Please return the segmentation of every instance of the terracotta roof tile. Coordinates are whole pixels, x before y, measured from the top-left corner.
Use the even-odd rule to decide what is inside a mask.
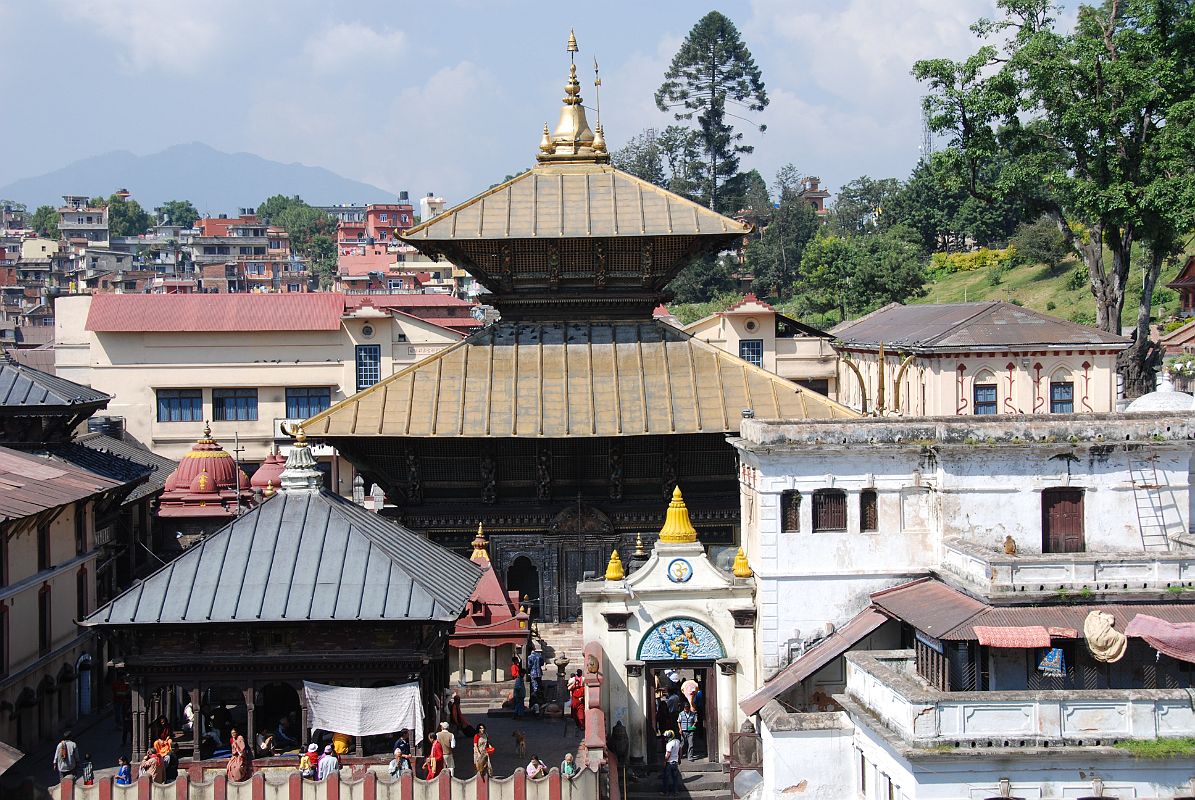
[[[281,294],[192,294],[130,295],[99,294],[93,297],[85,329],[96,332],[220,332],[322,330],[339,330],[345,305],[345,296],[332,293],[285,293]]]

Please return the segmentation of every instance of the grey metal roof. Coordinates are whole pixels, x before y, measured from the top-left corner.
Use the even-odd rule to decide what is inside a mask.
[[[90,388],[16,362],[6,354],[0,360],[0,409],[27,409],[53,407],[75,407],[93,404],[103,406],[112,398],[108,395]]]
[[[1122,348],[1129,344],[1129,339],[1001,301],[968,303],[909,305],[891,304],[859,319],[840,324],[830,332],[847,346],[878,346],[881,342],[892,347],[956,349],[1040,346],[1102,346]]]
[[[326,491],[293,491],[278,494],[219,530],[82,621],[85,626],[205,623],[209,622],[434,620],[449,621],[457,619],[481,576],[479,566],[432,543],[409,530]]]
[[[123,482],[145,478],[125,499],[125,503],[135,502],[164,489],[166,480],[177,466],[177,462],[152,452],[135,440],[114,438],[100,433],[89,433],[75,438],[71,443],[52,448],[47,454],[92,472]]]

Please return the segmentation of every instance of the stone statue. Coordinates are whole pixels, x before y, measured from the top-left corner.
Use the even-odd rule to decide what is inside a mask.
[[[609,491],[609,498],[616,501],[621,499],[623,495],[623,481],[624,471],[621,447],[617,445],[613,445],[610,449],[608,458],[609,464],[609,478],[610,482]]]
[[[536,471],[537,497],[542,502],[550,502],[552,498],[551,473],[551,453],[547,448],[543,448],[538,452]]]
[[[489,504],[494,504],[497,498],[496,483],[496,462],[491,452],[487,451],[482,456],[480,465],[481,481],[482,485],[481,492],[481,498],[484,503]]]
[[[421,504],[423,497],[418,458],[413,451],[408,450],[406,455],[407,477],[407,499],[410,504]]]

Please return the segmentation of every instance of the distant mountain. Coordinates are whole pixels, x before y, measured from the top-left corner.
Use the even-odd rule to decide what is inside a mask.
[[[84,159],[43,175],[21,179],[0,188],[0,198],[26,203],[30,209],[42,204],[60,205],[62,194],[105,196],[125,187],[147,211],[171,199],[190,200],[201,213],[236,213],[240,207],[254,206],[273,194],[298,195],[313,205],[393,201],[397,193],[343,177],[323,168],[273,161],[248,153],[225,153],[198,142],[176,145],[154,154],[138,156],[126,151],[116,151]]]

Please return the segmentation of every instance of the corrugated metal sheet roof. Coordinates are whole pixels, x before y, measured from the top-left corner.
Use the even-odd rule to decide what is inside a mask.
[[[90,433],[78,437],[71,443],[56,448],[47,454],[95,473],[123,482],[145,478],[126,498],[125,503],[134,502],[164,489],[165,481],[177,466],[177,462],[154,453],[135,441],[114,438],[101,433]]]
[[[0,409],[11,409],[60,408],[96,404],[104,407],[112,397],[101,392],[14,361],[7,355],[0,359]]]
[[[886,615],[869,608],[857,615],[842,627],[807,651],[767,681],[764,686],[740,702],[740,707],[745,714],[753,715],[769,702],[809,677],[849,649],[890,619]]]
[[[944,638],[950,632],[987,609],[986,604],[955,590],[943,583],[929,578],[921,579],[878,592],[871,596],[873,605],[893,616],[907,622],[925,633],[938,638]]]
[[[1002,301],[927,305],[908,305],[892,304],[859,319],[839,325],[830,332],[848,346],[877,346],[882,342],[887,346],[917,348],[976,348],[1040,346],[1098,346],[1125,347],[1130,341],[1126,338],[1050,316]]]
[[[245,294],[183,294],[133,295],[99,294],[92,297],[85,329],[96,332],[217,332],[324,330],[339,330],[345,306],[344,294],[318,292],[313,293]]]
[[[557,239],[583,237],[656,236],[714,234],[747,234],[752,228],[606,164],[542,164],[406,231],[400,238],[411,241],[437,241],[525,239]]]
[[[0,448],[0,521],[19,519],[62,506],[121,486],[125,481],[112,480],[83,469],[47,458],[21,453],[5,448]]]
[[[426,294],[408,293],[401,294],[350,294],[342,295],[346,308],[355,309],[364,305],[371,305],[377,308],[396,308],[400,309],[421,307],[472,307],[476,304],[445,293],[430,293]]]
[[[724,352],[660,321],[598,323],[496,323],[339,403],[303,423],[309,434],[330,436],[499,437],[567,437],[729,432],[738,431],[742,410],[751,408],[759,419],[854,418],[856,412]]]
[[[396,524],[326,491],[281,493],[233,521],[109,603],[83,622],[85,626],[269,621],[456,620],[480,577],[481,568]]]
[[[52,345],[45,345],[34,348],[9,348],[6,352],[9,357],[18,364],[33,368],[50,375],[55,374],[55,353]]]

